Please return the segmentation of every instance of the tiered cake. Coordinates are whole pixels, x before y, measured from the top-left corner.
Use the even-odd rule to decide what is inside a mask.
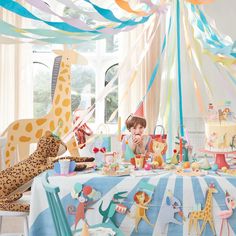
[[[236,149],[236,118],[235,120],[232,111],[227,107],[223,109],[219,109],[218,111],[214,110],[213,105],[212,107],[208,106],[211,108],[208,117],[206,124],[205,122],[206,144],[206,149],[210,151],[217,152],[228,152],[235,151]]]

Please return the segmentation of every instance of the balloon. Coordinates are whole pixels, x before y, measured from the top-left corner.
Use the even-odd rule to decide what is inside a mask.
[[[85,194],[86,196],[90,194],[92,191],[92,187],[90,186],[85,186],[83,189],[84,196]]]

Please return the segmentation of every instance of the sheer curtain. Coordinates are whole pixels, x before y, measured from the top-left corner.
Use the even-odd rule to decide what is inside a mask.
[[[24,118],[31,118],[33,114],[33,89],[32,72],[31,70],[32,66],[31,53],[32,55],[31,44],[21,44],[0,44],[0,118],[0,133],[13,121],[17,119]],[[11,24],[16,25],[19,27],[24,27],[23,23],[20,17],[3,9],[0,9],[0,19],[1,19]]]
[[[122,33],[120,47],[120,57],[119,86],[119,115],[121,118],[121,123],[123,124],[130,113],[134,113],[146,92],[150,78],[158,59],[160,55],[160,50],[162,39],[161,34],[163,26],[159,26],[159,19],[153,17],[147,24],[139,26],[131,31],[126,33]],[[144,101],[144,114],[147,120],[147,133],[152,133],[157,121],[160,99],[160,70],[151,88]]]

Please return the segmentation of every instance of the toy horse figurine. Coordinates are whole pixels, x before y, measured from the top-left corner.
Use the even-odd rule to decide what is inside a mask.
[[[228,208],[228,210],[224,210],[219,212],[218,214],[222,220],[221,223],[220,236],[222,236],[223,226],[223,225],[226,220],[227,224],[228,236],[230,236],[229,226],[228,219],[229,218],[231,217],[233,213],[233,209],[235,209],[236,205],[235,199],[232,198],[226,190],[225,198],[225,202]]]

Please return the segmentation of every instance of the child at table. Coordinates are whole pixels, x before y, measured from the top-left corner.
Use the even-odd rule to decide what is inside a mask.
[[[126,120],[126,126],[130,133],[129,135],[125,135],[122,140],[122,147],[123,157],[125,152],[126,146],[127,143],[134,153],[135,154],[146,154],[148,150],[149,144],[151,139],[150,136],[146,135],[144,135],[144,131],[146,127],[146,119],[142,117],[131,114]]]

